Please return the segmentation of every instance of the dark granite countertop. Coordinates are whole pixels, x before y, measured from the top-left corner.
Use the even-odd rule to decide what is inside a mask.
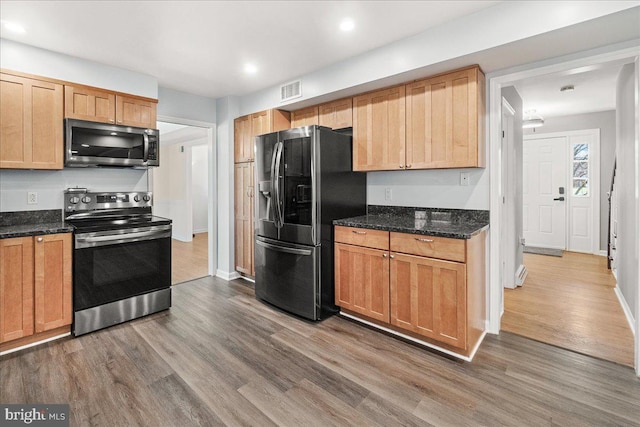
[[[0,239],[60,233],[68,233],[73,231],[73,227],[62,220],[62,210],[40,210],[37,211],[4,212],[0,213]]]
[[[367,215],[336,220],[332,221],[334,225],[364,228],[396,232],[408,233],[462,239],[468,239],[489,227],[489,211],[476,210],[442,209],[411,207],[369,206]]]

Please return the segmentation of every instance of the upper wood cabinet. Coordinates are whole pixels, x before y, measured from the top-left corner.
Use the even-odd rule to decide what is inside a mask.
[[[72,321],[72,242],[71,233],[66,233],[29,237],[0,239],[0,342],[4,343],[70,325]]]
[[[84,120],[147,128],[156,128],[157,101],[139,97],[123,95],[100,89],[82,86],[65,85],[65,117]]]
[[[0,168],[31,169],[63,169],[63,88],[61,84],[2,73],[0,77],[0,152]]]
[[[297,110],[291,112],[291,127],[294,128],[304,126],[316,125],[319,124],[319,108],[316,104],[315,106],[313,106]]]
[[[405,169],[405,86],[399,86],[394,87],[357,96],[353,98],[353,170],[357,171]]]
[[[485,111],[484,102],[484,75],[478,66],[437,76],[406,85],[406,158],[405,167],[413,169],[440,168],[485,167],[484,131]]]
[[[290,113],[285,111],[272,109],[239,117],[234,120],[234,162],[238,163],[254,161],[254,142],[255,136],[290,128]]]
[[[352,112],[352,98],[347,98],[319,105],[319,125],[328,127],[334,129],[340,129],[350,127],[353,125]]]

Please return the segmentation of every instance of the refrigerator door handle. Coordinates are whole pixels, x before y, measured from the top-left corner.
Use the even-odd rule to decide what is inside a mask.
[[[272,155],[270,171],[271,175],[271,191],[274,193],[272,198],[273,202],[270,207],[273,213],[274,223],[278,228],[279,221],[275,205],[277,204],[278,197],[277,192],[277,185],[278,183],[276,171],[276,161],[277,155],[279,148],[279,142],[277,142]]]
[[[275,187],[274,189],[276,198],[275,202],[277,214],[277,227],[282,228],[284,224],[283,215],[281,208],[281,204],[282,202],[280,192],[280,176],[279,178],[280,165],[282,158],[282,153],[284,144],[281,140],[280,142],[278,142],[276,158],[275,159],[275,167],[273,171],[273,176],[275,176]]]
[[[256,239],[255,243],[260,246],[276,251],[298,255],[308,256],[312,254],[311,250],[298,249],[285,247],[280,246],[261,241]]]

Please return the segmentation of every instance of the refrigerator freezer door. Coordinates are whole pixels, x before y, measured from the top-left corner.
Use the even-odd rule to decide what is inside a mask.
[[[274,240],[257,237],[255,248],[255,291],[258,298],[286,311],[311,320],[319,320],[320,316],[318,296],[316,291],[318,287],[320,258],[320,247],[289,244]]]
[[[277,203],[277,192],[274,186],[276,179],[273,170],[276,160],[279,145],[277,133],[263,135],[255,138],[255,150],[256,154],[255,163],[256,188],[255,201],[256,235],[277,239],[279,238]]]

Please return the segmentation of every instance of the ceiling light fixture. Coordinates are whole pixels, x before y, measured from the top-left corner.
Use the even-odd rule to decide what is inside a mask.
[[[20,33],[21,34],[26,32],[26,29],[20,24],[14,22],[2,20],[1,22],[3,27],[9,31],[16,33]]]
[[[257,67],[253,64],[247,63],[249,64],[245,64],[244,69],[245,73],[249,74],[253,74],[257,73]]]
[[[349,18],[345,18],[340,24],[340,29],[345,32],[347,32],[351,31],[355,28],[355,24],[353,20]]]
[[[575,86],[573,85],[566,85],[560,88],[560,92],[570,92],[575,90]]]
[[[525,113],[526,114],[523,120],[523,126],[522,124],[523,129],[535,128],[540,127],[544,125],[544,119],[540,115],[536,114],[536,110],[530,110]]]

